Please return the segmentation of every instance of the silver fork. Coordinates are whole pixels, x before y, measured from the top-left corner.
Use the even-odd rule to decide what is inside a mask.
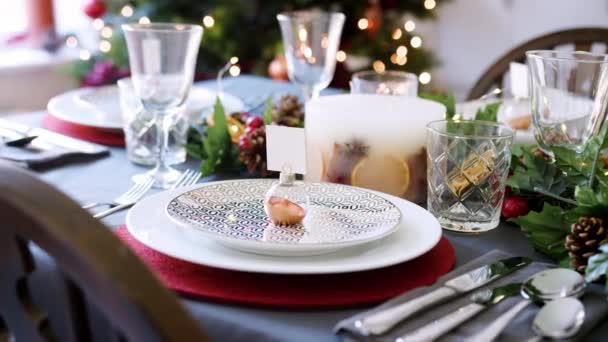
[[[139,182],[141,183],[136,183],[129,189],[124,193],[110,202],[95,202],[87,204],[81,207],[84,209],[89,209],[94,208],[100,206],[108,206],[111,208],[124,204],[130,203],[132,199],[131,198],[132,194],[137,194],[137,191],[142,187],[143,183]],[[145,180],[149,182],[149,179]]]
[[[199,171],[185,170],[182,174],[171,188],[172,189],[174,189],[191,185],[196,184],[203,174]]]
[[[154,183],[154,179],[152,177],[148,177],[142,182],[137,183],[126,192],[114,201],[117,205],[107,210],[101,212],[94,215],[95,218],[102,218],[107,216],[113,213],[129,207],[135,204],[138,200],[142,198],[145,193],[151,188]]]

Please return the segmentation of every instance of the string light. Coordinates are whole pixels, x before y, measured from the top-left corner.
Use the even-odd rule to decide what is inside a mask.
[[[415,23],[411,20],[407,20],[404,25],[404,29],[408,32],[410,32],[414,31],[416,27]]]
[[[130,17],[133,15],[134,11],[132,7],[128,5],[125,5],[121,10],[120,12],[123,17]]]
[[[233,65],[229,68],[229,72],[231,76],[235,77],[239,75],[241,71],[239,66],[237,65]]]
[[[396,40],[400,39],[402,36],[402,30],[399,28],[398,28],[393,31],[392,36],[393,39]]]
[[[84,50],[84,49],[80,51],[79,56],[80,59],[86,61],[90,59],[91,58],[91,54],[88,50]]]
[[[104,21],[102,20],[103,19],[97,18],[92,21],[92,26],[97,30],[101,30],[104,26]]]
[[[401,66],[405,65],[407,62],[407,57],[405,56],[398,56],[397,59],[397,64]]]
[[[398,57],[396,53],[393,53],[390,58],[390,60],[393,64],[397,64],[397,61]]]
[[[406,47],[402,45],[396,49],[397,56],[403,56],[407,55],[408,51],[407,47]]]
[[[210,28],[214,26],[215,22],[214,18],[211,16],[208,15],[203,18],[203,24],[206,28]]]
[[[430,73],[426,72],[422,72],[419,76],[419,80],[421,84],[427,84],[431,81],[431,77]]]
[[[368,28],[369,24],[368,20],[366,18],[363,18],[359,19],[357,24],[359,29],[362,30],[364,30]]]
[[[138,22],[140,23],[138,24],[142,24],[146,25],[151,23],[151,21],[148,17],[144,16],[140,18]]]
[[[344,51],[340,50],[336,53],[336,60],[339,62],[344,62],[346,60],[347,56],[347,55]]]
[[[239,59],[238,57],[234,56],[232,57],[231,57],[229,61],[230,61],[231,64],[235,64],[238,63]]]
[[[108,39],[112,37],[113,32],[112,28],[108,26],[105,26],[101,29],[100,33],[103,38],[108,38]]]
[[[110,51],[111,49],[111,44],[109,41],[105,40],[101,40],[99,44],[99,50],[102,52],[106,53]]]
[[[303,27],[301,27],[298,31],[298,37],[300,41],[305,42],[307,39],[308,34],[307,30]]]
[[[76,37],[72,36],[68,36],[66,39],[66,46],[70,48],[73,48],[77,46],[78,45],[78,41]]]
[[[410,43],[413,48],[417,48],[421,47],[422,43],[422,41],[421,37],[417,36],[413,36],[410,42]]]
[[[434,0],[425,0],[424,2],[424,6],[427,10],[431,10],[435,8],[436,6],[436,1]]]
[[[378,60],[375,60],[372,66],[374,70],[378,73],[383,73],[385,70],[385,65],[382,61]]]

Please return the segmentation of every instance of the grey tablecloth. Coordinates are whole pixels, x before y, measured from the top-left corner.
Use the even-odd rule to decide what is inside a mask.
[[[201,301],[184,298],[184,303],[213,339],[219,341],[337,341],[341,339],[333,333],[334,324],[369,308],[309,311],[277,310]],[[110,199],[114,198],[130,186],[130,177],[145,170],[128,162],[124,150],[119,148],[112,148],[112,156],[95,161],[72,164],[62,167],[39,172],[40,176],[81,203]],[[475,236],[444,232],[444,236],[455,246],[457,267],[496,248],[515,255],[525,255],[540,261],[549,261],[542,255],[534,252],[521,232],[514,226],[504,224],[495,230]],[[289,83],[272,81],[246,75],[224,81],[226,91],[245,98],[256,95],[277,92],[298,94],[299,89]],[[27,124],[39,126],[44,112],[16,115],[12,119]],[[608,322],[597,328],[586,339],[590,341],[605,341],[608,334]],[[103,221],[112,229],[125,222],[125,211],[107,218]],[[198,162],[190,161],[179,168],[195,168]],[[214,82],[204,83],[213,89]],[[202,182],[218,179],[210,177]]]
[[[335,330],[351,339],[366,341],[374,340],[392,342],[395,338],[412,331],[470,303],[470,295],[465,295],[437,306],[432,309],[424,311],[405,321],[381,336],[371,338],[360,335],[354,325],[355,321],[373,312],[385,309],[412,299],[436,289],[449,279],[479,267],[512,255],[499,251],[492,251],[465,264],[440,278],[435,285],[414,290],[391,300],[371,310],[363,312],[338,323]],[[500,315],[523,299],[519,295],[504,300],[486,310],[441,338],[437,341],[467,341],[467,338],[486,326]],[[581,299],[585,306],[587,317],[579,335],[583,336],[596,325],[598,321],[602,320],[608,311],[608,305],[603,290],[595,288],[587,292]],[[531,328],[531,323],[538,309],[537,305],[529,305],[512,321],[500,337],[500,341],[525,341],[535,335]],[[540,271],[551,268],[551,264],[535,262],[513,273],[488,284],[480,289],[492,288],[513,283],[522,283],[530,276]]]

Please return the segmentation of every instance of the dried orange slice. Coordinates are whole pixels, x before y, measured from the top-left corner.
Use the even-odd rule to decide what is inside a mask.
[[[411,180],[409,167],[405,161],[392,155],[383,155],[381,156],[371,156],[363,159],[356,164],[352,171],[351,178],[351,184],[357,186],[374,190],[397,196],[403,196],[407,191],[410,185]]]

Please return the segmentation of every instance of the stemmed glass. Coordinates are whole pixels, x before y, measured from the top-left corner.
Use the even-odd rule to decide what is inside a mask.
[[[336,12],[331,13],[313,10],[279,13],[277,17],[281,29],[288,69],[288,74],[291,81],[303,85],[305,100],[318,97],[320,91],[328,86],[333,78],[336,64],[336,54],[339,47],[341,34],[345,18],[344,14]]]
[[[184,111],[179,110],[187,99],[193,80],[196,61],[203,30],[201,26],[180,24],[161,23],[151,24],[126,24],[122,26],[126,39],[128,49],[131,72],[135,93],[145,110],[153,114],[156,127],[159,133],[157,142],[159,151],[155,168],[145,173],[134,177],[134,181],[144,177],[151,177],[155,179],[154,188],[168,189],[178,178],[181,173],[167,165],[166,155],[168,142],[169,129]]]
[[[552,156],[551,146],[565,146],[581,152],[588,140],[599,133],[606,116],[606,111],[608,103],[608,55],[576,51],[537,50],[526,52],[529,69],[529,77],[531,104],[531,110],[536,139],[543,151]]]

